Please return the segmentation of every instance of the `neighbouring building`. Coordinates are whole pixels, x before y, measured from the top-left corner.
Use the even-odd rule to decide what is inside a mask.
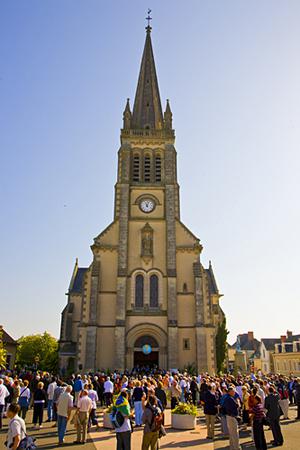
[[[279,373],[283,375],[288,375],[292,374],[296,376],[300,376],[300,334],[294,335],[289,330],[286,335],[282,335],[279,343],[275,343],[275,351],[273,355],[274,366],[275,372]]]
[[[6,332],[2,326],[0,326],[0,330],[2,334],[2,339],[3,345],[6,351],[6,367],[9,369],[13,369],[15,365],[16,356],[17,348],[18,344],[16,340],[15,340]]]
[[[76,261],[68,292],[68,300],[62,314],[59,355],[61,370],[95,370],[103,368],[130,369],[135,366],[156,365],[164,369],[181,369],[192,363],[200,371],[216,372],[215,338],[218,325],[225,317],[219,304],[220,295],[211,263],[206,269],[201,261],[202,246],[199,239],[181,220],[174,130],[172,124],[172,115],[169,100],[163,114],[151,40],[151,27],[148,26],[135,97],[132,111],[128,99],[124,111],[118,156],[117,179],[115,187],[114,216],[112,223],[95,238],[92,246],[93,260],[88,268],[79,267]]]
[[[244,372],[255,371],[261,370],[260,349],[260,342],[254,336],[253,330],[248,332],[249,333],[239,334],[235,343],[231,346],[230,350],[230,354],[232,359],[231,364],[232,366],[232,361],[234,361],[234,369],[238,371]]]
[[[264,374],[265,373],[274,373],[274,366],[273,355],[275,351],[275,345],[281,342],[281,338],[262,338],[260,348],[261,368]]]

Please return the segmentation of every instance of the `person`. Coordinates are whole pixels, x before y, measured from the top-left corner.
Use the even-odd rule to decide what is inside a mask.
[[[217,401],[216,397],[212,392],[212,386],[208,385],[206,392],[205,392],[203,400],[204,404],[204,412],[206,421],[207,431],[207,439],[214,439],[214,434],[215,420],[217,412]]]
[[[283,378],[280,378],[279,381],[277,388],[280,398],[280,399],[279,403],[283,413],[284,419],[289,419],[288,414],[289,409],[289,405],[288,390],[286,386],[285,381]]]
[[[5,411],[7,411],[11,403],[13,395],[13,389],[11,381],[9,377],[5,377],[4,384],[7,389],[9,393],[9,397],[8,395],[5,399]]]
[[[54,391],[53,397],[53,401],[52,405],[53,409],[53,419],[54,423],[53,427],[55,427],[57,426],[56,421],[57,423],[57,404],[60,396],[65,390],[67,386],[67,384],[66,383],[62,383],[61,380],[57,380],[57,386]]]
[[[138,427],[142,426],[142,416],[143,412],[142,405],[142,399],[145,395],[144,391],[141,386],[141,383],[138,379],[135,383],[135,386],[133,390],[132,399],[134,407],[135,419],[135,425]]]
[[[83,444],[86,443],[87,435],[88,420],[92,407],[92,400],[88,396],[88,391],[84,389],[81,393],[82,394],[78,397],[77,404],[77,440],[73,443],[79,444],[79,443]]]
[[[47,391],[48,402],[47,407],[47,413],[48,417],[47,422],[51,422],[53,419],[53,400],[54,392],[57,386],[56,380],[55,377],[52,377],[51,381],[48,386]]]
[[[155,389],[155,394],[156,398],[160,401],[162,411],[164,411],[166,409],[167,405],[167,396],[165,390],[163,389],[163,385],[161,381],[158,381],[157,386]]]
[[[297,415],[296,420],[300,420],[300,378],[298,377],[295,382],[294,385],[294,389],[295,397],[297,408]]]
[[[113,397],[114,387],[112,381],[111,381],[109,376],[108,376],[104,384],[104,395],[106,406],[107,407],[109,407],[111,405]]]
[[[42,428],[44,407],[47,401],[47,398],[46,393],[43,388],[44,388],[44,383],[42,382],[38,382],[37,387],[33,395],[33,420],[34,428],[37,429]]]
[[[151,447],[151,450],[156,450],[158,445],[159,434],[159,430],[156,430],[155,416],[162,414],[161,410],[157,407],[157,400],[155,396],[149,395],[147,402],[143,397],[143,414],[142,419],[144,426],[143,438],[142,443],[142,450],[147,450]]]
[[[281,414],[279,402],[280,399],[278,394],[275,391],[274,387],[270,386],[269,389],[269,394],[265,400],[265,408],[267,411],[267,418],[272,431],[273,437],[272,444],[279,446],[283,445],[284,440],[282,434],[280,424],[280,414]]]
[[[94,388],[93,384],[89,383],[91,384],[88,384],[88,395],[92,402],[92,408],[89,417],[88,424],[88,428],[92,427],[90,426],[92,425],[96,425],[98,428],[98,421],[96,415],[96,411],[98,399],[98,395],[96,390]]]
[[[197,395],[199,392],[199,387],[195,376],[193,376],[190,385],[190,389],[192,397],[192,401],[195,406],[197,402]]]
[[[116,410],[120,412],[123,416],[124,420],[123,424],[119,427],[115,429],[116,432],[117,450],[131,450],[131,437],[132,429],[130,419],[131,414],[130,407],[128,399],[128,393],[126,389],[123,389],[117,399],[115,405]]]
[[[31,395],[29,387],[29,383],[28,380],[24,380],[23,385],[20,390],[19,403],[19,404],[21,411],[21,416],[24,421],[25,421],[26,417],[29,407]]]
[[[16,379],[13,384],[12,387],[13,390],[12,395],[11,403],[14,404],[18,404],[20,393],[20,384],[18,379]]]
[[[26,436],[26,428],[24,420],[18,415],[20,411],[20,406],[16,404],[10,404],[10,405],[7,411],[7,416],[9,419],[7,439],[6,443],[6,447],[12,450],[17,450],[21,442]]]
[[[228,431],[230,443],[230,450],[240,450],[239,439],[238,423],[239,411],[239,403],[236,397],[236,394],[234,386],[229,386],[228,390],[228,394],[223,402],[223,407],[225,411],[226,416],[226,420]]]
[[[181,390],[176,380],[174,379],[171,384],[171,409],[174,409],[179,402],[179,399],[181,395]]]
[[[242,400],[241,398],[242,404],[242,417],[244,428],[247,429],[247,425],[248,427],[250,425],[249,408],[249,399],[250,395],[247,389],[247,386],[243,385],[242,388]]]
[[[0,430],[1,430],[3,425],[2,420],[3,420],[3,416],[5,405],[6,397],[7,399],[10,395],[10,394],[6,386],[4,385],[3,380],[4,379],[0,378]]]
[[[261,397],[257,394],[254,398],[254,405],[251,411],[251,415],[253,419],[253,433],[255,446],[256,450],[267,450],[267,446],[264,431],[264,423],[265,415]]]
[[[57,418],[58,438],[59,440],[58,445],[63,445],[68,421],[73,407],[73,398],[71,394],[72,390],[72,386],[68,385],[58,398],[57,405]]]
[[[75,405],[77,405],[77,402],[80,394],[83,389],[83,382],[80,374],[78,374],[76,379],[74,383],[75,402]]]

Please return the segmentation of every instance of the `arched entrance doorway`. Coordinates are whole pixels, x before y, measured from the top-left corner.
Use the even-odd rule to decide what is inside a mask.
[[[159,345],[155,338],[148,335],[139,337],[134,344],[134,367],[149,367],[151,368],[155,366],[159,367]]]
[[[148,362],[150,366],[156,365],[162,369],[167,369],[167,334],[164,328],[158,325],[151,323],[144,322],[135,325],[126,332],[126,367],[130,369],[134,367],[136,362],[138,365]],[[151,350],[149,353],[149,347],[143,348],[144,345],[150,345]]]

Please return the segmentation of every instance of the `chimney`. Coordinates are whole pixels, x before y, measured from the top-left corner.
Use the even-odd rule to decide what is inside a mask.
[[[280,337],[281,341],[281,343],[285,343],[286,341],[286,336],[285,335],[281,335]]]
[[[287,331],[286,335],[287,333],[287,337],[288,339],[292,338],[293,334],[293,332],[288,330]]]
[[[254,339],[254,332],[252,331],[248,331],[248,341],[253,341]]]

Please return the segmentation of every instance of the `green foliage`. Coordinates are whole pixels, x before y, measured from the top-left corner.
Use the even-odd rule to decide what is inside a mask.
[[[188,363],[183,372],[187,372],[189,375],[196,376],[197,374],[197,369],[195,363]]]
[[[216,336],[216,357],[217,369],[218,373],[223,372],[225,367],[224,368],[225,361],[227,354],[227,336],[229,332],[228,331],[226,327],[226,318],[224,317],[223,321],[219,324],[218,329]]]
[[[1,328],[0,330],[0,369],[6,367],[6,349],[4,348],[3,339],[3,333]]]
[[[196,416],[197,414],[197,408],[195,405],[191,404],[183,403],[179,403],[171,412],[173,413],[171,414],[189,415]]]
[[[44,332],[43,334],[30,335],[21,337],[18,341],[19,345],[17,351],[17,356],[16,360],[19,367],[35,367],[38,369],[51,372],[56,372],[58,368],[58,341],[48,333]]]

